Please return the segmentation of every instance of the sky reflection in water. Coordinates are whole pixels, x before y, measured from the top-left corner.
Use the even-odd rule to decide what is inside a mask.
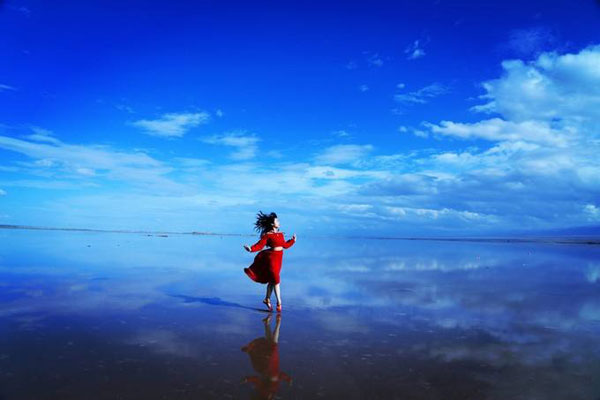
[[[250,281],[241,271],[253,258],[240,247],[252,238],[180,236],[161,237],[129,234],[5,231],[0,233],[0,399],[231,398],[466,399],[600,399],[600,249],[595,246],[366,240],[300,240],[284,257],[282,276],[283,314],[280,320],[260,310],[265,287]]]

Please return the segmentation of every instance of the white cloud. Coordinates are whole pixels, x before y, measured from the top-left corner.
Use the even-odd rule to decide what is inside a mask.
[[[243,131],[236,131],[218,135],[214,135],[200,139],[204,142],[215,145],[221,145],[235,148],[236,150],[230,154],[230,157],[235,160],[247,160],[255,157],[258,148],[257,144],[260,140],[257,136],[248,134]]]
[[[373,208],[373,205],[367,204],[342,204],[344,205],[339,205],[338,207],[342,212],[352,214],[356,213],[360,213],[362,215],[367,212]]]
[[[378,55],[380,54],[374,53],[376,54],[372,54],[368,55],[367,59],[367,63],[371,66],[381,67],[384,63],[383,59]]]
[[[423,57],[426,55],[425,51],[423,49],[417,48],[410,54],[408,58],[411,59],[415,59]]]
[[[107,179],[125,181],[130,189],[120,193],[125,200],[118,200],[115,194],[85,196],[86,200],[78,203],[61,201],[54,210],[58,214],[75,216],[84,204],[105,204],[113,215],[120,210],[139,209],[135,214],[140,219],[144,213],[152,216],[151,221],[172,215],[174,204],[187,204],[187,208],[215,209],[240,205],[254,205],[267,195],[270,204],[275,202],[288,208],[303,208],[308,197],[315,207],[326,207],[324,202],[328,197],[345,195],[355,189],[358,184],[347,181],[354,179],[370,179],[384,177],[367,171],[329,167],[316,167],[309,164],[269,163],[215,164],[207,160],[181,157],[172,159],[169,164],[153,159],[144,153],[115,151],[107,146],[66,144],[56,138],[52,142],[16,139],[0,136],[0,148],[20,153],[34,159],[28,163],[23,163],[20,172],[38,176],[43,172],[44,179],[18,179],[0,183],[2,185],[47,189],[70,189],[96,183],[103,186]],[[207,139],[211,143],[239,148],[256,145],[258,138],[240,133],[213,136]],[[133,214],[123,215],[121,221],[134,221]],[[147,206],[140,208],[138,201],[143,197]],[[299,196],[297,200],[290,199],[290,195]],[[234,156],[239,158],[240,149]],[[140,193],[136,198],[132,193]]]
[[[412,167],[427,175],[440,177],[424,183],[437,193],[437,197],[418,197],[424,206],[433,209],[446,208],[502,216],[505,222],[510,220],[522,226],[570,226],[598,220],[595,201],[600,195],[600,160],[597,156],[600,152],[600,67],[600,46],[591,46],[575,54],[544,53],[530,63],[514,60],[503,63],[504,72],[501,78],[484,83],[486,104],[474,107],[478,112],[499,113],[500,117],[471,122],[442,121],[436,124],[424,123],[424,128],[439,139],[450,137],[463,139],[469,147],[450,151],[436,152],[428,157],[412,160]],[[402,184],[378,185],[380,195],[390,195],[399,191]],[[489,142],[483,149],[475,148],[468,142],[477,139]],[[396,199],[404,206],[412,206],[410,199]]]
[[[478,157],[466,151],[461,153],[448,152],[437,154],[433,156],[434,159],[442,164],[450,164],[457,165],[455,164],[464,165],[471,165],[478,164],[480,160]]]
[[[8,193],[7,192],[1,189],[0,190],[0,196],[4,196]]]
[[[368,91],[369,89],[368,85],[364,84],[363,84],[359,86],[359,91],[363,92],[363,93]]]
[[[409,207],[392,207],[388,206],[384,208],[390,215],[400,220],[411,218],[414,219],[431,219],[436,220],[443,217],[456,218],[469,221],[473,221],[486,218],[490,218],[490,216],[483,215],[474,212],[463,210],[457,210],[445,208],[439,209],[413,208]]]
[[[46,182],[56,181],[73,178],[91,178],[98,176],[112,180],[125,181],[132,184],[138,184],[146,186],[157,186],[164,190],[179,186],[164,176],[173,170],[163,163],[141,152],[130,152],[115,150],[107,146],[95,145],[68,144],[50,136],[37,133],[27,140],[17,139],[5,136],[0,136],[0,148],[22,154],[32,159],[32,163],[22,163],[28,168],[28,172],[34,175],[40,175],[41,169]]]
[[[592,263],[588,265],[588,268],[585,274],[585,276],[588,282],[593,284],[599,282],[600,282],[600,264],[598,263]]]
[[[499,143],[479,154],[462,153],[462,160],[479,158],[482,164],[491,165],[495,164],[497,169],[529,168],[537,172],[556,173],[569,171],[580,179],[580,183],[589,188],[596,187],[591,176],[600,172],[598,157],[594,156],[600,149],[600,46],[591,46],[575,54],[542,53],[536,60],[528,63],[518,60],[503,62],[504,73],[500,79],[484,82],[486,104],[473,107],[475,111],[500,114],[503,118],[493,118],[471,123],[443,121],[438,124],[424,123],[425,127],[434,134],[465,139],[481,139]],[[450,161],[451,155],[438,156],[439,161]]]
[[[600,208],[596,206],[593,204],[586,204],[583,209],[584,214],[588,216],[588,220],[591,221],[600,221]]]
[[[1,183],[6,186],[24,188],[31,188],[47,190],[69,190],[80,189],[85,186],[86,187],[96,186],[95,185],[87,183],[63,180],[56,180],[24,179],[18,179],[16,180],[5,181]]]
[[[0,148],[15,151],[36,159],[45,159],[45,158],[61,160],[75,164],[96,165],[97,168],[106,169],[119,165],[152,167],[161,165],[160,162],[143,153],[130,153],[114,151],[105,146],[95,145],[88,146],[67,144],[56,140],[50,143],[38,143],[16,139],[4,136],[0,136]]]
[[[76,172],[76,173],[84,176],[95,176],[96,174],[95,170],[91,168],[79,167],[78,167],[73,170]]]
[[[282,152],[278,150],[269,150],[264,153],[267,158],[278,159],[282,159],[284,156]]]
[[[376,67],[378,68],[384,66],[384,61],[382,57],[377,53],[369,51],[362,51],[362,58],[358,63],[356,60],[352,60],[345,64],[345,68],[348,70],[354,70],[358,69],[360,65],[365,65],[369,67]]]
[[[407,55],[407,59],[412,60],[414,60],[425,56],[426,54],[424,50],[423,50],[421,46],[420,40],[415,40],[411,45],[407,46],[404,52]]]
[[[552,121],[563,121],[567,124],[596,123],[600,120],[600,45],[588,47],[575,54],[566,54],[560,55],[554,52],[543,53],[536,60],[526,63],[520,60],[503,61],[502,66],[504,71],[502,77],[482,83],[487,94],[481,96],[487,103],[473,107],[474,111],[500,114],[506,119],[514,121],[539,120]],[[599,134],[597,126],[594,134]]]
[[[345,168],[340,168],[329,166],[311,166],[306,168],[305,172],[306,176],[312,179],[324,179],[333,180],[346,179],[358,177],[384,178],[389,174],[384,171],[351,169]]]
[[[159,119],[151,120],[144,119],[132,122],[131,125],[143,129],[145,133],[155,136],[164,137],[181,137],[192,128],[207,122],[210,116],[207,112],[198,112],[196,113],[171,113],[163,114]]]
[[[429,136],[430,135],[426,132],[422,130],[415,129],[414,131],[413,129],[413,134],[418,137],[424,138],[428,138]]]
[[[51,132],[38,129],[22,140],[0,135],[0,148],[21,153],[33,159],[26,163],[15,162],[21,172],[26,170],[37,176],[51,176],[43,182],[56,188],[73,186],[73,182],[98,183],[104,177],[133,183],[139,194],[123,193],[123,198],[138,215],[162,215],[163,221],[171,221],[176,209],[219,212],[223,209],[248,212],[262,204],[298,214],[298,220],[336,221],[340,228],[386,230],[390,232],[422,232],[426,229],[445,229],[466,234],[482,229],[572,226],[598,221],[600,190],[600,145],[595,114],[589,107],[600,94],[594,64],[596,48],[592,47],[572,56],[547,53],[530,63],[522,63],[516,70],[507,69],[499,79],[489,82],[484,104],[477,111],[499,113],[479,120],[423,123],[421,133],[437,140],[431,147],[397,153],[369,145],[337,145],[324,148],[315,154],[299,154],[295,163],[273,157],[254,159],[260,138],[244,132],[232,132],[200,138],[203,142],[233,150],[232,163],[216,163],[201,158],[181,157],[163,163],[144,152],[116,150],[107,146],[67,144],[57,139]],[[578,108],[569,98],[562,100],[568,103],[558,117],[529,111],[525,107],[544,108],[546,92],[553,95],[570,92],[581,101]],[[421,104],[443,91],[435,86],[408,93],[398,101],[410,104]],[[63,204],[63,213],[69,213],[73,205],[92,204],[109,204],[118,211],[122,199],[99,197],[91,203],[89,196],[77,203]],[[538,100],[529,89],[531,76],[538,75],[547,83]],[[0,188],[18,184],[34,186],[43,181],[24,180],[7,182],[0,181]],[[347,137],[347,131],[330,133],[339,137]],[[448,146],[438,141],[458,138]],[[399,132],[411,132],[414,128],[400,127]],[[142,198],[145,206],[135,208]],[[305,218],[308,211],[316,218]],[[286,155],[295,149],[287,148]]]
[[[538,53],[546,47],[555,43],[556,39],[553,33],[548,28],[540,27],[532,27],[534,28],[517,29],[510,32],[507,47],[518,54],[520,56],[526,56]]]
[[[539,143],[551,144],[557,146],[565,146],[569,138],[569,132],[554,130],[548,122],[540,121],[526,121],[514,122],[508,121],[498,118],[494,118],[473,123],[457,123],[450,121],[441,121],[439,125],[428,123],[423,124],[434,133],[464,139],[483,139],[491,141],[525,141]]]
[[[341,138],[344,137],[348,137],[351,135],[345,130],[336,130],[338,131],[334,131],[333,134],[334,135]]]
[[[438,193],[437,182],[439,179],[426,173],[406,173],[404,174],[393,174],[384,179],[364,185],[361,190],[366,196],[403,196],[426,195],[434,195]]]
[[[5,84],[0,84],[0,92],[5,91],[14,91],[17,89],[13,87]]]
[[[326,149],[317,155],[315,159],[317,163],[329,165],[346,164],[352,163],[358,161],[368,155],[373,150],[373,146],[369,145],[335,145]]]
[[[583,304],[580,310],[579,315],[582,319],[596,322],[600,322],[600,302],[596,301],[591,301],[587,303]]]
[[[16,11],[26,16],[28,16],[31,14],[31,10],[28,8],[24,6],[22,6],[8,5],[9,9]]]
[[[135,112],[132,107],[129,106],[125,104],[115,104],[115,108],[121,111],[122,111],[126,112],[130,114],[134,114]]]
[[[44,142],[58,144],[60,141],[53,136],[53,132],[49,130],[35,126],[31,126],[30,128],[34,133],[26,136],[27,139],[38,142]]]
[[[426,103],[433,98],[437,97],[448,92],[448,88],[441,84],[437,83],[433,83],[418,90],[407,93],[400,93],[395,95],[394,98],[397,102],[407,105],[408,104],[422,104]]]

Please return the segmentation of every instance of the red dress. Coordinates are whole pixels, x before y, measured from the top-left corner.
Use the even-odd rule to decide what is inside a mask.
[[[246,352],[250,357],[253,368],[261,376],[246,376],[245,382],[253,384],[256,391],[257,396],[252,398],[265,399],[273,399],[279,389],[280,383],[283,380],[289,384],[292,380],[290,376],[279,370],[279,359],[278,344],[264,337],[261,337],[254,340],[242,348],[242,351]]]
[[[253,263],[250,267],[244,269],[244,272],[253,280],[260,283],[267,283],[280,284],[280,272],[281,268],[283,251],[276,251],[269,249],[258,252]],[[283,233],[276,232],[262,235],[259,241],[251,247],[251,252],[262,250],[266,245],[270,247],[278,247],[289,248],[295,243],[295,239],[285,240]]]

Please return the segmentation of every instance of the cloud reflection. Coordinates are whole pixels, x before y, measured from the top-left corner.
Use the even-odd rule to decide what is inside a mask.
[[[600,304],[598,300],[598,251],[595,247],[543,245],[331,240],[326,248],[307,238],[289,257],[282,272],[282,289],[286,304],[285,370],[299,383],[293,390],[302,399],[326,395],[350,398],[376,392],[384,399],[399,393],[414,398],[453,398],[447,388],[460,381],[462,399],[476,392],[479,398],[516,398],[521,390],[530,398],[558,398],[568,389],[581,388],[579,398],[591,398],[588,379],[600,369],[597,351],[600,334]],[[31,344],[38,340],[61,356],[67,343],[96,335],[104,347],[125,346],[136,360],[153,360],[159,365],[173,365],[179,378],[185,369],[206,371],[210,378],[202,377],[205,391],[218,386],[222,395],[251,388],[256,398],[270,398],[285,395],[287,376],[279,369],[281,319],[273,325],[272,317],[260,323],[265,334],[246,345],[246,355],[238,350],[256,326],[257,308],[263,288],[248,281],[241,269],[248,264],[241,249],[239,254],[230,250],[239,244],[239,238],[208,240],[170,237],[161,241],[119,236],[121,247],[114,246],[113,235],[90,236],[63,234],[50,237],[27,235],[0,250],[0,318],[8,332],[0,343],[0,353],[13,354],[19,337],[27,337]],[[253,366],[245,385],[231,385],[245,374],[242,366]],[[565,387],[548,394],[548,383],[557,380]],[[58,332],[58,345],[43,337],[53,329]],[[348,379],[347,371],[366,377],[364,382]],[[68,376],[76,366],[66,364],[64,373]],[[71,326],[79,326],[81,338],[72,331]],[[535,376],[536,382],[523,380],[522,376]],[[86,353],[92,366],[97,356]]]

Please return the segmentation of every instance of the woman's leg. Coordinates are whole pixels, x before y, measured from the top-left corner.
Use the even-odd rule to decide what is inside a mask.
[[[280,283],[274,285],[274,287],[275,295],[277,300],[277,304],[281,305],[280,285],[281,284],[278,284]]]
[[[281,314],[278,314],[276,320],[276,324],[275,329],[273,333],[273,342],[277,344],[279,339],[279,334],[281,322]]]
[[[270,300],[271,294],[272,294],[273,286],[271,283],[267,283],[266,295],[265,300]]]
[[[265,334],[264,333],[265,338],[269,341],[274,341],[272,331],[271,333],[271,328],[270,324],[271,322],[272,314],[269,314],[267,318],[263,319]]]

